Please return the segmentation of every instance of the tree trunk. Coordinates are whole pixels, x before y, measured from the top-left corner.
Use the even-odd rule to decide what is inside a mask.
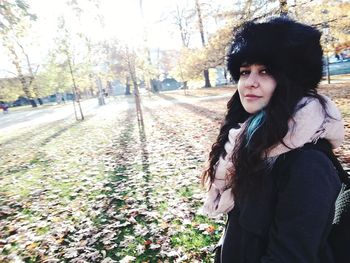
[[[39,91],[36,85],[34,84],[35,85],[31,84],[30,84],[28,85],[32,85],[32,89],[36,99],[39,103],[41,105],[43,105],[43,103],[40,97],[39,96]],[[32,83],[32,81],[29,82]]]
[[[82,110],[80,102],[80,96],[77,92],[77,89],[73,72],[70,58],[67,54],[68,63],[72,80],[73,84],[73,88],[74,98],[78,105],[80,113],[81,120],[84,120],[84,116]],[[78,119],[76,113],[75,111],[75,114],[77,121]],[[75,108],[75,105],[74,106]]]
[[[32,87],[33,92],[35,97],[38,101],[40,105],[43,105],[43,103],[39,95],[39,91],[38,87],[35,84],[33,85],[34,78],[35,80],[34,74],[30,60],[28,55],[25,51],[24,47],[20,44],[20,42],[16,40],[17,45],[21,48],[22,52],[26,59],[28,69],[29,73],[29,79],[28,83],[26,80],[26,84],[28,87]],[[32,107],[37,107],[35,100],[31,100],[34,102],[35,106]],[[35,73],[35,75],[37,71],[39,67],[39,66],[36,67]],[[17,58],[18,60],[18,57]]]
[[[143,126],[144,124],[143,120],[143,116],[142,112],[140,99],[139,92],[136,79],[134,77],[133,79],[134,91],[134,95],[136,107],[137,118],[141,125]]]
[[[35,100],[33,99],[29,99],[29,101],[30,103],[33,108],[37,107],[37,104]]]
[[[198,16],[198,23],[200,35],[201,36],[202,46],[205,47],[205,42],[204,33],[202,17],[201,12],[200,6],[198,0],[195,0],[197,14]]]
[[[130,84],[126,84],[125,93],[125,95],[131,95],[130,88]]]
[[[198,17],[198,24],[201,38],[203,49],[205,46],[205,41],[204,34],[203,23],[201,11],[200,7],[199,2],[198,0],[195,0],[196,9]],[[209,75],[209,73],[208,69],[205,69],[203,72],[205,82],[205,86],[203,87],[211,87]]]
[[[211,87],[211,85],[209,75],[209,70],[207,69],[203,71],[203,73],[205,81],[205,86],[203,87]]]
[[[97,77],[96,83],[98,88],[98,103],[100,106],[105,105],[104,93],[101,80],[100,77]]]
[[[32,106],[33,107],[37,107],[37,105],[32,95],[30,90],[30,86],[31,82],[28,83],[26,78],[23,74],[22,72],[23,72],[19,61],[20,61],[18,56],[13,46],[9,44],[6,44],[6,46],[9,52],[12,54],[13,58],[12,63],[15,67],[17,71],[18,75],[17,77],[19,80],[22,86],[23,91],[25,95],[30,102]]]
[[[27,98],[30,102],[30,103],[32,106],[33,107],[37,107],[37,103],[36,102],[32,96],[30,91],[29,86],[24,76],[23,75],[19,75],[18,77],[21,83],[23,91],[25,94]]]
[[[188,89],[188,81],[184,81],[183,84],[183,89]]]
[[[187,81],[184,81],[183,84],[184,95],[186,95],[187,97],[188,91],[187,93],[188,87]]]

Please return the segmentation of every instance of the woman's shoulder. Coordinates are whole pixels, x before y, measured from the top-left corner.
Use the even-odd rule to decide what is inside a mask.
[[[277,178],[277,179],[282,185],[288,182],[300,182],[304,184],[316,185],[320,183],[324,183],[331,184],[339,186],[340,182],[337,172],[332,162],[326,153],[319,150],[315,147],[307,147],[303,146],[305,147],[298,148],[284,154],[283,154],[277,158],[275,167],[273,169],[273,173]]]
[[[290,165],[298,165],[296,166],[317,162],[315,163],[322,162],[331,163],[331,162],[328,156],[323,152],[319,150],[315,147],[309,146],[308,147],[304,145],[305,146],[303,146],[299,148],[293,149],[290,151],[280,155],[277,159],[277,162],[280,162],[281,164]]]

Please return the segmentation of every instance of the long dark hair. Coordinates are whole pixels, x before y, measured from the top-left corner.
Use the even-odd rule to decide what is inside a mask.
[[[307,96],[318,99],[323,108],[326,115],[326,103],[324,98],[318,94],[316,88],[310,88],[305,94],[302,90],[294,88],[287,78],[280,77],[276,74],[274,78],[277,80],[277,85],[274,93],[267,107],[256,113],[252,116],[244,110],[237,91],[236,91],[227,104],[227,111],[218,136],[209,153],[208,165],[202,175],[202,182],[213,182],[215,177],[215,168],[221,154],[224,158],[227,154],[223,146],[228,140],[229,129],[238,127],[240,123],[247,122],[236,143],[234,149],[230,158],[234,165],[234,169],[228,171],[228,186],[233,189],[233,193],[237,196],[243,193],[248,193],[255,190],[257,186],[262,185],[264,176],[269,171],[271,167],[267,161],[266,150],[280,143],[284,143],[283,140],[289,129],[288,124],[292,119],[298,103],[302,97]]]
[[[238,69],[244,63],[265,65],[276,82],[276,88],[267,106],[251,116],[244,110],[237,90],[227,104],[227,111],[218,136],[209,153],[208,165],[202,175],[202,183],[207,182],[211,185],[215,178],[215,169],[221,155],[225,157],[227,153],[223,147],[228,140],[229,129],[237,127],[241,123],[245,122],[243,129],[236,141],[231,158],[235,168],[228,171],[228,186],[232,188],[234,196],[238,196],[253,191],[262,184],[264,176],[272,168],[267,161],[267,150],[282,142],[289,129],[289,121],[293,119],[299,101],[306,96],[318,99],[324,110],[325,115],[327,115],[325,99],[317,93],[316,89],[322,75],[322,49],[319,42],[320,34],[316,29],[287,19],[274,19],[266,23],[258,24],[251,23],[245,24],[236,36],[228,56],[228,69],[235,80],[239,80]],[[274,54],[273,47],[280,44],[284,49],[286,61],[281,60],[280,54]],[[302,56],[302,64],[296,63],[299,56]],[[288,57],[288,50],[292,55],[298,57]],[[258,47],[256,37],[260,38]],[[305,59],[304,52],[308,52]],[[293,61],[292,65],[286,63]],[[279,29],[277,34],[275,28]],[[287,46],[291,43],[291,47]]]

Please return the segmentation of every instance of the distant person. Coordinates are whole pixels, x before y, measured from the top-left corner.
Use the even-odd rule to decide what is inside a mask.
[[[239,29],[231,45],[227,66],[232,78],[238,82],[236,91],[227,104],[227,112],[217,138],[210,151],[208,165],[203,174],[203,183],[208,185],[207,197],[203,209],[204,213],[211,216],[227,213],[228,219],[224,234],[216,251],[216,262],[230,263],[333,263],[338,255],[333,252],[329,238],[335,211],[335,203],[341,187],[339,176],[330,158],[321,148],[331,152],[331,148],[337,148],[342,144],[344,137],[344,127],[340,112],[330,98],[318,94],[317,88],[322,76],[322,49],[320,43],[321,33],[316,29],[289,19],[280,17],[270,19],[266,22],[247,22]]]
[[[3,111],[3,114],[8,114],[9,112],[8,108],[9,110],[9,108],[7,104],[5,103],[0,103],[0,107]]]

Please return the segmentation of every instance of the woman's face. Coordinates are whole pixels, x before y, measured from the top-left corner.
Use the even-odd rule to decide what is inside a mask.
[[[240,67],[240,77],[238,83],[238,90],[241,102],[244,108],[248,113],[253,114],[257,112],[267,106],[272,96],[276,86],[276,81],[269,73],[264,65],[259,64],[245,65],[245,64]]]

